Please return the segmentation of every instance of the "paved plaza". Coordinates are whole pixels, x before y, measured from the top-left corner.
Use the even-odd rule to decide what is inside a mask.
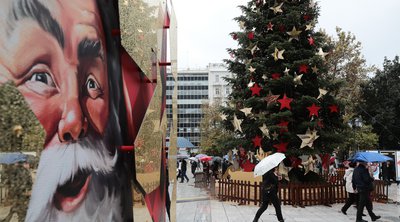
[[[177,222],[251,222],[259,206],[251,205],[238,205],[238,203],[228,202],[223,202],[211,197],[208,189],[204,188],[196,188],[194,185],[194,179],[190,179],[189,183],[178,183],[177,192]],[[282,210],[285,222],[351,222],[356,221],[356,209],[352,207],[347,211],[347,215],[344,215],[339,211],[344,204],[335,204],[331,207],[325,206],[311,206],[303,208],[283,205]],[[376,222],[400,222],[400,187],[393,183],[389,188],[389,204],[383,204],[374,202],[374,212],[383,217]],[[274,208],[271,204],[261,217],[259,222],[272,221],[277,221]],[[371,221],[371,217],[367,216],[363,218],[368,221]],[[191,173],[187,176],[192,177]]]

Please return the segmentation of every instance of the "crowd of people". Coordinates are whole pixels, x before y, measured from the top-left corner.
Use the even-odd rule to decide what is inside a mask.
[[[340,211],[345,215],[351,206],[354,204],[357,210],[356,222],[367,222],[362,217],[367,215],[363,213],[365,207],[372,221],[378,220],[382,216],[376,215],[373,211],[373,206],[371,193],[374,189],[373,180],[374,182],[374,165],[364,162],[350,162],[346,165],[346,169],[343,178],[345,182],[345,187],[348,197]],[[277,218],[280,222],[284,221],[281,208],[281,202],[277,194],[279,181],[283,179],[278,166],[265,173],[262,177],[262,196],[260,208],[257,211],[253,221],[257,221],[270,204],[274,206]],[[229,161],[225,158],[221,158],[223,161],[197,161],[192,158],[190,161],[192,174],[194,179],[196,172],[202,172],[206,175],[208,182],[210,177],[214,177],[215,179],[222,178],[229,166],[233,167],[235,161]],[[309,170],[321,174],[324,170],[320,161],[310,157],[307,161],[300,163]],[[188,183],[189,179],[186,174],[187,166],[187,161],[184,159],[178,161],[178,171],[177,178],[181,178],[180,182],[183,183],[185,178]],[[335,161],[329,161],[329,166],[325,168],[329,178],[337,178],[338,174],[337,166]],[[390,162],[388,163],[384,162],[382,166],[381,178],[385,181],[390,182],[391,177],[388,171]]]

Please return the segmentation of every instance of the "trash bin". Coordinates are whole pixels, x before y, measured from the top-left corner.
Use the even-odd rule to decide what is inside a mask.
[[[203,172],[195,172],[195,187],[197,187],[202,188],[206,186],[207,179],[205,173]]]

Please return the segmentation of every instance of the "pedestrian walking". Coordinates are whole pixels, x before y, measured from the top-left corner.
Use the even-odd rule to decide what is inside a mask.
[[[183,182],[186,177],[187,182],[189,182],[189,179],[186,174],[187,170],[187,161],[185,160],[181,160],[181,179],[180,183],[184,183]]]
[[[203,171],[205,175],[207,183],[208,183],[210,178],[209,178],[210,176],[210,172],[209,174],[210,169],[210,165],[209,165],[208,161],[204,161],[202,162],[203,166]]]
[[[253,222],[257,222],[262,214],[268,207],[269,203],[272,203],[275,209],[277,218],[279,222],[284,222],[281,210],[281,204],[280,199],[279,199],[277,194],[278,190],[278,182],[282,178],[278,176],[278,167],[275,167],[263,175],[262,188],[262,202],[260,207],[257,212],[253,221]]]
[[[197,161],[193,161],[193,160],[189,163],[191,163],[191,171],[193,175],[193,179],[195,177],[195,173],[198,166]]]
[[[181,178],[181,174],[183,174],[181,172],[182,160],[178,160],[177,163],[177,179],[180,178]]]
[[[372,210],[373,210],[372,200],[370,199],[370,195],[374,188],[373,187],[373,183],[374,179],[371,176],[367,168],[367,163],[365,162],[359,162],[358,166],[354,169],[352,181],[353,185],[353,189],[356,189],[359,194],[359,200],[357,209],[357,213],[356,222],[366,222],[368,221],[362,219],[362,215],[364,208],[365,207],[366,207],[369,214],[373,222],[374,221],[375,221],[381,217],[374,214]]]
[[[345,205],[341,208],[341,212],[346,215],[347,215],[347,211],[350,206],[355,203],[357,207],[358,205],[359,197],[357,192],[353,187],[352,181],[354,169],[356,166],[357,165],[356,162],[351,162],[350,164],[349,162],[349,167],[350,168],[346,169],[344,177],[345,183],[345,187],[347,194],[348,192],[348,197],[346,200]]]

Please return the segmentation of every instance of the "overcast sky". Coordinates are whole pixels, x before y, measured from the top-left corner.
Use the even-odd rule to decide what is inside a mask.
[[[237,5],[246,5],[249,0],[171,0],[176,14],[178,27],[178,69],[195,69],[204,68],[210,63],[217,63],[229,57],[226,48],[237,48],[237,43],[229,36],[229,32],[238,31],[240,26],[232,19],[242,14]],[[369,65],[373,64],[381,68],[385,56],[392,60],[395,55],[400,55],[400,0],[318,0],[321,9],[318,21],[317,28],[324,28],[328,34],[335,35],[335,27],[339,26],[345,31],[351,31],[362,44],[362,52]]]

